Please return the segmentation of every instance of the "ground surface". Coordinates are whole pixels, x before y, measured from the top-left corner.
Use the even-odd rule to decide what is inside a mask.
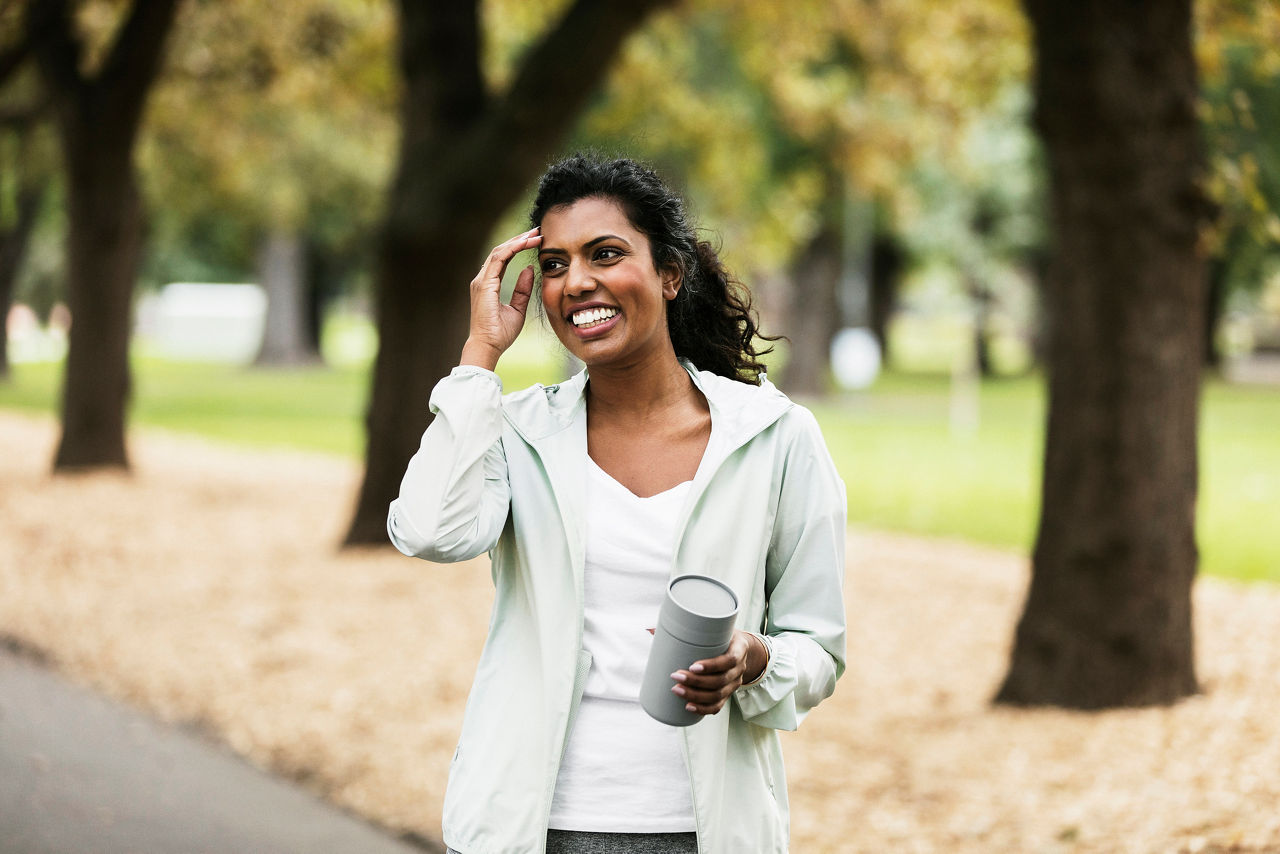
[[[54,668],[164,719],[198,724],[265,768],[298,780],[342,806],[393,827],[437,837],[445,775],[487,620],[491,591],[485,562],[435,567],[386,550],[339,554],[335,547],[355,493],[356,467],[328,457],[237,450],[154,433],[135,435],[133,476],[47,477],[55,434],[52,421],[0,415],[0,632],[46,652]],[[834,697],[784,740],[790,780],[795,852],[1280,852],[1280,589],[1201,580],[1196,591],[1198,669],[1206,692],[1171,708],[1090,714],[992,709],[988,703],[1003,666],[1026,575],[1026,560],[1006,552],[858,532],[850,537],[847,592],[851,664]]]
[[[153,719],[67,681],[58,674],[0,647],[0,854],[225,854],[231,852],[270,854],[425,854],[423,849],[395,839],[280,780],[254,768],[215,743]]]

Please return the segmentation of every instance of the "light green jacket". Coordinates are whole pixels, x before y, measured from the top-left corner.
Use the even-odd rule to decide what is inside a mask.
[[[502,398],[500,379],[482,368],[458,367],[435,387],[430,402],[435,416],[408,468],[387,520],[390,538],[401,552],[441,563],[465,560],[489,551],[496,590],[489,631],[466,708],[460,741],[451,766],[443,814],[444,842],[464,854],[529,854],[543,850],[558,767],[592,661],[582,648],[586,445],[585,371],[559,385],[532,388]],[[842,595],[846,510],[845,493],[812,415],[766,381],[758,388],[684,365],[710,404],[713,431],[679,522],[673,574],[697,572],[717,577],[733,588],[741,604],[738,627],[769,634],[774,652],[762,680],[739,690],[721,712],[681,731],[692,791],[700,854],[764,854],[788,850],[789,814],[778,731],[795,729],[811,707],[830,695],[844,666],[845,622]]]

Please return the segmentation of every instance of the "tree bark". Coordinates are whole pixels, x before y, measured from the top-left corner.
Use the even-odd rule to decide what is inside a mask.
[[[838,292],[843,260],[843,225],[839,213],[843,199],[838,190],[832,187],[833,197],[826,201],[819,229],[795,260],[792,270],[788,317],[789,354],[782,386],[789,394],[816,397],[828,393],[831,371],[831,344],[841,322]]]
[[[291,366],[318,363],[319,347],[313,343],[310,327],[305,242],[296,232],[274,230],[264,238],[259,255],[259,280],[267,295],[267,306],[262,343],[255,361],[257,366]]]
[[[1205,367],[1217,373],[1222,367],[1222,350],[1219,345],[1217,332],[1226,308],[1227,296],[1227,274],[1230,266],[1221,258],[1214,258],[1209,263],[1202,343],[1205,360]]]
[[[386,512],[429,418],[427,404],[431,387],[454,367],[468,331],[469,283],[483,259],[494,223],[522,194],[565,138],[625,39],[654,10],[672,0],[576,0],[525,57],[506,93],[489,93],[482,75],[477,0],[400,0],[399,59],[403,79],[402,142],[376,262],[375,299],[379,344],[366,419],[366,471],[345,545],[386,544]]]
[[[135,0],[100,70],[91,78],[81,74],[83,48],[75,32],[67,0],[33,0],[28,8],[27,30],[56,114],[67,179],[67,296],[72,318],[62,397],[62,433],[54,461],[55,470],[128,466],[125,444],[125,415],[130,389],[128,354],[132,294],[140,263],[143,232],[143,211],[132,154],[148,92],[158,72],[164,41],[170,29],[178,0]]]
[[[43,189],[32,183],[24,176],[19,176],[20,188],[17,193],[15,219],[12,227],[0,231],[0,380],[10,376],[10,365],[8,357],[7,319],[13,302],[16,281],[21,268],[36,220]]]
[[[1247,249],[1250,242],[1247,230],[1239,226],[1228,226],[1223,243],[1207,263],[1207,287],[1203,329],[1203,349],[1206,368],[1216,373],[1222,370],[1223,354],[1218,341],[1218,328],[1225,314],[1229,293],[1229,281],[1233,271],[1233,261],[1248,253]]]
[[[1202,358],[1205,266],[1196,245],[1208,207],[1196,183],[1203,165],[1194,110],[1197,86],[1191,39],[1191,0],[1151,0],[1118,4],[1103,1],[1023,0],[1033,26],[1037,60],[1035,121],[1049,158],[1054,244],[1046,285],[1049,313],[1049,405],[1041,513],[1031,584],[998,703],[1058,705],[1085,709],[1169,703],[1196,691],[1190,597],[1197,561],[1194,525],[1197,478],[1196,428]]]
[[[882,364],[887,367],[891,361],[891,353],[889,329],[893,317],[896,312],[905,257],[901,244],[891,232],[883,231],[875,235],[871,249],[871,270],[870,274],[871,292],[870,321],[872,331],[880,345]]]
[[[0,230],[0,380],[10,378],[10,365],[8,354],[8,318],[13,302],[17,279],[23,264],[44,192],[45,178],[34,175],[30,166],[30,152],[32,135],[48,104],[37,94],[29,105],[7,107],[0,111],[0,128],[9,130],[16,135],[18,153],[14,171],[14,218],[12,224]],[[24,32],[17,42],[0,51],[0,87],[6,86],[25,66],[31,51],[31,38]]]
[[[991,322],[995,297],[990,288],[980,277],[981,274],[969,273],[966,285],[972,304],[973,321],[971,330],[973,353],[973,363],[979,377],[986,379],[993,378],[996,374],[992,354],[993,331]]]

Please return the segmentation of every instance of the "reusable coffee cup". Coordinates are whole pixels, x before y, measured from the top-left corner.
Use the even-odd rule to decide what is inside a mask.
[[[732,637],[739,603],[732,590],[721,581],[697,574],[683,574],[671,580],[659,611],[653,642],[642,681],[639,696],[642,708],[654,719],[672,726],[687,726],[698,722],[703,716],[685,710],[687,700],[673,693],[672,689],[677,683],[670,677],[675,671],[688,669],[695,661],[716,657],[726,652]]]

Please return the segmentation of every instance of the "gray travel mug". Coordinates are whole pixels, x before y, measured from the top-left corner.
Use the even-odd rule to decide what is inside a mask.
[[[642,708],[655,720],[674,726],[687,726],[698,722],[703,716],[685,710],[687,700],[671,692],[676,683],[670,675],[678,670],[686,670],[696,661],[720,656],[727,650],[732,637],[738,609],[737,597],[729,587],[714,578],[686,573],[671,580],[660,608],[652,646],[642,681],[639,695]]]

